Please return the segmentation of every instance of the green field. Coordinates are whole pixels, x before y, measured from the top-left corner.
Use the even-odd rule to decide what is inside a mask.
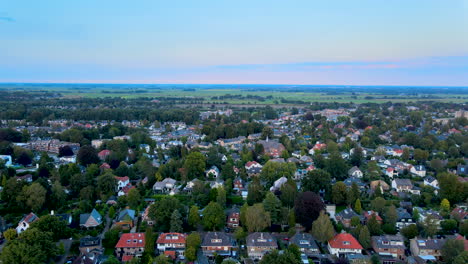
[[[237,85],[218,85],[164,85],[126,85],[94,84],[0,84],[0,91],[27,91],[34,92],[45,91],[57,93],[63,98],[88,98],[117,97],[129,99],[136,98],[153,98],[176,97],[196,100],[202,98],[204,104],[214,103],[243,104],[305,104],[315,102],[345,102],[364,103],[368,102],[381,103],[390,101],[394,102],[437,101],[443,102],[462,103],[468,102],[468,88],[462,87],[451,88],[437,87],[326,87],[300,86],[288,87],[261,85]],[[231,98],[214,98],[214,97],[230,95]]]

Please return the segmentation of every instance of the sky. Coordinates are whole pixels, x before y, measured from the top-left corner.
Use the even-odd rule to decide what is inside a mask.
[[[154,83],[261,84],[373,85],[468,86],[468,0],[340,0],[170,0],[84,0],[74,1],[52,0],[0,0],[0,82],[119,83]]]

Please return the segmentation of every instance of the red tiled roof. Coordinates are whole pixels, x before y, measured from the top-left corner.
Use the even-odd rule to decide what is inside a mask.
[[[181,233],[163,233],[158,237],[157,242],[157,244],[172,243],[181,243],[185,244],[186,242],[186,235]],[[177,237],[177,239],[173,239],[176,237]],[[167,238],[170,237],[172,238]]]
[[[119,248],[143,248],[145,245],[145,233],[124,233],[120,238],[116,246],[114,247]]]
[[[129,177],[127,176],[122,177],[114,176],[117,181],[123,181],[121,182],[129,181]]]
[[[340,233],[330,240],[329,243],[330,247],[334,248],[347,249],[363,249],[363,248],[360,244],[351,234],[345,233]]]
[[[174,251],[164,251],[164,255],[169,256],[171,259],[175,259],[176,257],[176,252]]]
[[[98,155],[99,156],[106,156],[110,154],[110,150],[103,150],[99,152]]]
[[[127,262],[133,259],[135,257],[132,255],[124,255],[123,257],[122,255],[122,260],[123,262]]]
[[[110,169],[111,168],[109,164],[108,163],[104,163],[99,167],[102,169]]]
[[[245,167],[250,167],[254,165],[255,165],[259,164],[255,161],[250,161],[246,163]]]

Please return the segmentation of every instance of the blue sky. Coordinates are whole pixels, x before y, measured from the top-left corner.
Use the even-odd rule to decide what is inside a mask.
[[[329,0],[325,1],[225,0],[160,1],[156,0],[82,0],[78,1],[48,0],[3,0],[0,6],[0,82],[99,82],[126,83],[259,83],[304,84],[383,85],[431,85],[468,86],[468,0],[435,1],[429,0]]]

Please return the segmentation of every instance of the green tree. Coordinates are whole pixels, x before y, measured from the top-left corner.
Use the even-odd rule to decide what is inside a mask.
[[[347,188],[344,182],[339,181],[332,186],[332,202],[338,205],[344,204],[346,202],[346,198]]]
[[[414,238],[414,237],[418,236],[419,232],[417,227],[416,224],[411,224],[411,225],[404,227],[400,230],[401,233],[405,238],[410,239]]]
[[[338,180],[344,180],[347,176],[348,166],[347,166],[345,161],[342,157],[340,153],[336,151],[336,152],[331,153],[329,157],[330,158],[325,161],[325,169],[330,175]]]
[[[392,206],[387,207],[385,214],[385,222],[390,225],[395,226],[398,218],[398,214],[396,209],[395,206],[391,205]]]
[[[226,192],[224,188],[223,187],[219,187],[217,188],[218,190],[216,200],[216,202],[222,206],[224,208],[226,205]]]
[[[214,202],[210,202],[206,208],[204,209],[202,222],[205,229],[208,230],[219,230],[224,226],[225,220],[225,216],[223,208],[218,203]]]
[[[190,207],[188,217],[188,223],[192,228],[196,228],[200,222],[199,207],[195,205],[194,205]]]
[[[183,232],[183,226],[182,228],[183,223],[180,212],[176,209],[177,210],[174,210],[171,216],[170,228],[170,232],[174,232],[179,233]]]
[[[41,209],[44,204],[46,200],[46,198],[47,190],[40,184],[36,182],[28,186],[24,186],[21,193],[16,199],[20,202],[24,202],[32,211],[37,212]]]
[[[382,233],[381,229],[381,225],[377,220],[375,215],[372,215],[368,222],[367,221],[367,226],[372,236],[380,235]]]
[[[443,258],[446,263],[452,263],[455,258],[463,252],[464,252],[464,241],[462,240],[448,239],[442,247],[442,254]]]
[[[362,163],[364,159],[364,156],[362,148],[358,147],[356,147],[350,156],[350,161],[351,165],[359,167]]]
[[[116,182],[115,175],[108,171],[102,175],[97,178],[97,186],[100,192],[101,196],[105,198],[106,199],[112,195],[115,191],[116,186]]]
[[[185,255],[189,261],[195,261],[197,258],[197,249],[196,249],[192,247],[187,247],[185,254]]]
[[[371,208],[372,210],[377,212],[381,214],[383,211],[385,207],[386,201],[385,199],[381,197],[378,197],[371,201]]]
[[[7,241],[11,241],[17,237],[17,233],[15,229],[11,228],[7,229],[3,234],[3,235]]]
[[[440,206],[441,208],[444,212],[448,212],[450,209],[450,203],[445,197],[441,202]]]
[[[116,213],[114,206],[112,206],[109,208],[108,215],[110,219],[113,219],[115,217]]]
[[[271,225],[271,220],[269,212],[265,211],[263,204],[255,204],[247,209],[246,216],[246,225],[248,232],[258,232],[263,230]]]
[[[51,234],[54,241],[59,241],[57,240],[62,239],[70,237],[71,233],[71,231],[66,222],[62,220],[58,217],[53,215],[44,215],[30,225],[30,228],[36,228],[41,231],[44,232],[48,232]]]
[[[454,219],[448,219],[443,221],[442,222],[441,220],[440,225],[442,229],[445,234],[452,234],[456,229],[457,231],[457,221]]]
[[[440,188],[440,197],[445,198],[450,201],[449,202],[453,204],[465,200],[468,196],[468,188],[466,183],[463,184],[459,182],[457,176],[453,174],[447,173],[441,173],[437,176]]]
[[[325,243],[331,239],[334,235],[335,231],[328,215],[323,211],[321,211],[319,217],[313,222],[311,232],[314,237],[321,243]]]
[[[364,247],[362,248],[368,249],[371,245],[371,240],[370,233],[367,227],[368,226],[363,226],[360,230],[358,238],[359,243]]]
[[[330,187],[331,177],[329,173],[325,171],[320,169],[316,169],[316,170],[309,171],[307,175],[301,180],[301,186],[303,191],[309,191],[317,193],[321,190],[330,190]]]
[[[360,196],[360,191],[358,185],[354,182],[353,181],[351,188],[347,190],[346,195],[346,201],[348,205],[351,205],[355,203],[356,201]]]
[[[361,214],[362,210],[362,207],[360,199],[357,199],[355,203],[354,209],[356,213]]]
[[[256,203],[262,202],[264,194],[264,190],[263,186],[260,182],[260,181],[256,176],[248,187],[248,191],[247,202],[249,205],[252,205]]]
[[[438,226],[435,218],[431,216],[427,216],[424,220],[422,224],[423,229],[423,233],[424,233],[426,237],[432,237],[436,234],[438,230]]]
[[[468,251],[465,251],[461,253],[456,257],[454,259],[453,264],[464,264],[468,263]]]
[[[192,232],[192,233],[188,235],[186,239],[186,243],[188,248],[191,247],[196,249],[200,246],[202,241],[201,240],[200,234],[197,232]]]
[[[284,176],[284,177],[288,178],[292,178],[296,170],[296,167],[294,163],[282,163],[270,161],[268,161],[263,167],[260,176],[260,178],[266,182],[267,182],[267,186],[271,186],[275,180],[276,180]]]
[[[80,164],[84,166],[95,163],[99,163],[100,161],[99,156],[98,158],[97,152],[95,148],[91,146],[82,146],[79,150],[77,155],[77,159]]]
[[[159,230],[166,232],[170,229],[170,225],[171,219],[172,214],[175,209],[180,209],[180,205],[179,201],[175,198],[170,196],[165,196],[162,200],[157,203],[152,204],[149,209],[149,213],[148,214],[149,218],[155,221],[155,226],[157,226]]]
[[[130,207],[136,209],[140,203],[141,201],[141,196],[138,190],[139,189],[134,188],[130,190],[129,191],[127,195],[127,200]]]
[[[104,234],[104,239],[103,237],[102,245],[107,249],[114,249],[114,248],[117,243],[118,242],[121,229],[119,228],[112,228]]]
[[[206,158],[202,153],[198,152],[192,152],[187,156],[185,161],[184,163],[184,167],[187,177],[188,180],[191,180],[195,178],[203,178],[206,165]]]
[[[294,202],[297,195],[297,187],[295,182],[290,177],[287,182],[280,187],[280,193],[281,193],[280,197],[283,204],[289,208],[294,206]]]
[[[278,224],[280,221],[281,201],[271,192],[267,192],[265,199],[263,201],[263,206],[266,212],[267,211],[270,215],[272,224],[273,223]]]

